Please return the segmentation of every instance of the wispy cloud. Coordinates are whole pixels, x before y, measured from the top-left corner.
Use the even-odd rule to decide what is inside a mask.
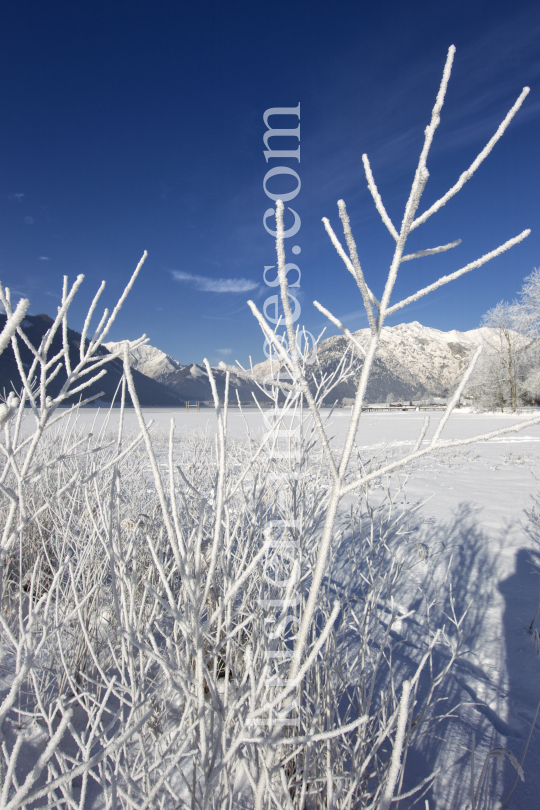
[[[24,219],[24,220],[26,224],[30,225],[34,224],[34,218],[30,216],[26,216]]]
[[[39,259],[41,261],[49,261],[50,259],[49,257],[45,256],[40,256]]]
[[[23,198],[25,197],[25,193],[16,193],[9,195],[9,199],[13,199],[19,201],[17,202],[22,202]]]
[[[230,356],[232,353],[232,349],[230,348],[224,348],[222,349],[218,349],[216,350],[218,354],[224,357]]]
[[[207,277],[194,275],[181,271],[171,271],[174,280],[186,282],[193,284],[195,288],[203,292],[230,293],[238,293],[251,291],[257,289],[259,285],[257,282],[242,278],[230,279],[214,279]]]
[[[367,84],[360,70],[355,79],[346,83],[342,74],[339,79],[346,88],[335,107],[332,98],[336,77],[332,73],[328,85],[321,89],[327,109],[318,137],[313,139],[315,150],[312,161],[326,167],[318,185],[322,196],[328,198],[337,195],[350,199],[356,193],[359,179],[364,182],[358,154],[368,152],[377,183],[401,173],[401,166],[409,173],[422,147],[424,128],[429,121],[431,109],[440,79],[446,54],[427,47],[425,54],[403,65],[398,76],[383,70],[383,65],[371,65],[371,72],[376,74],[380,66],[384,80]],[[540,18],[533,7],[492,26],[486,25],[482,36],[463,43],[459,42],[440,128],[435,137],[431,161],[445,157],[464,147],[474,146],[479,151],[491,137],[520,93],[524,84],[533,85],[540,79],[540,53],[537,45],[540,34]],[[512,130],[540,116],[540,100],[531,92],[511,125]],[[384,188],[379,187],[386,204],[387,198]],[[359,134],[352,138],[351,131]]]
[[[363,309],[356,309],[358,310],[351,311],[344,314],[339,315],[339,318],[343,324],[351,320],[356,320],[360,318],[367,320],[365,310]]]

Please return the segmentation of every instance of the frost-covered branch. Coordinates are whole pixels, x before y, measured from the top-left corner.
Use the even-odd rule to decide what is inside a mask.
[[[29,299],[21,299],[16,308],[15,312],[7,317],[6,323],[0,335],[0,354],[4,351],[23,319],[30,304]]]
[[[374,200],[377,210],[379,213],[383,222],[397,243],[399,235],[386,211],[374,180],[371,168],[367,154],[363,154],[362,159],[365,171],[366,177],[368,181],[368,187]]]
[[[520,108],[523,102],[530,91],[530,87],[525,87],[503,121],[499,126],[496,132],[467,170],[463,172],[456,184],[441,198],[435,203],[425,212],[415,220],[411,227],[411,231],[422,224],[432,215],[445,205],[447,201],[457,194],[474,173],[483,161],[490,153],[497,142],[502,136],[513,118]]]
[[[354,336],[347,327],[344,326],[339,319],[334,316],[324,307],[315,300],[312,304],[333,323],[335,324],[349,340],[354,347],[358,350],[359,354],[365,357],[366,356],[366,352],[364,348]]]
[[[530,229],[526,229],[517,236],[509,240],[494,250],[488,253],[457,271],[451,274],[442,277],[436,282],[424,288],[396,304],[388,308],[386,314],[389,315],[413,302],[444,285],[477,268],[524,240],[531,233]]]
[[[457,239],[452,242],[445,245],[430,249],[422,250],[416,252],[402,257],[401,260],[402,263],[406,261],[439,253],[444,252],[457,246],[463,241],[461,239]]]
[[[350,258],[348,257],[333,230],[328,219],[325,216],[322,220],[326,230],[330,237],[338,253],[344,262],[347,268],[356,280],[357,278],[356,272],[353,264]],[[375,305],[377,309],[380,309],[380,302],[366,286],[370,301]]]

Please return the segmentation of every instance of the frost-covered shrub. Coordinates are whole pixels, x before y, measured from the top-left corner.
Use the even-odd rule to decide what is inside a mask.
[[[264,438],[248,433],[245,442],[231,441],[227,428],[228,393],[221,407],[209,364],[217,424],[215,441],[206,435],[178,441],[173,424],[167,441],[153,437],[138,403],[128,355],[141,341],[122,346],[125,372],[118,418],[94,437],[72,427],[57,407],[100,375],[106,360],[96,354],[135,276],[109,319],[106,313],[91,341],[86,336],[100,293],[94,299],[84,326],[79,365],[72,369],[67,343],[67,311],[82,278],[68,291],[66,280],[59,314],[40,347],[31,347],[36,360],[28,372],[19,364],[24,387],[19,401],[12,397],[0,409],[4,431],[1,482],[3,531],[1,543],[3,680],[1,702],[0,806],[167,808],[380,808],[386,810],[401,794],[407,754],[432,721],[436,697],[461,646],[461,618],[450,613],[443,632],[438,591],[426,591],[414,648],[406,660],[395,655],[395,635],[410,615],[396,600],[401,580],[425,549],[408,547],[408,513],[398,506],[391,475],[436,450],[474,442],[445,440],[440,437],[478,358],[477,353],[428,441],[428,418],[413,448],[379,461],[355,445],[370,373],[387,316],[501,253],[528,235],[527,231],[404,300],[390,303],[401,263],[456,247],[457,242],[405,255],[406,238],[457,193],[498,140],[525,97],[524,91],[493,138],[452,188],[423,214],[416,216],[428,175],[426,160],[439,119],[454,53],[451,47],[399,232],[386,213],[366,155],[363,164],[375,204],[396,245],[380,301],[369,289],[363,275],[344,202],[338,202],[347,251],[326,219],[325,229],[360,290],[372,334],[367,349],[322,305],[315,304],[341,331],[363,364],[343,449],[331,446],[329,414],[321,408],[336,379],[313,371],[313,356],[299,353],[289,303],[283,233],[283,204],[278,201],[276,214],[279,279],[289,351],[250,301],[250,306],[288,379],[254,380],[273,390],[273,407],[261,412]],[[12,314],[8,291],[1,296],[7,315],[0,350],[11,340],[16,357],[26,302]],[[127,437],[122,426],[126,387],[136,408],[140,433]],[[46,391],[59,363],[65,365],[66,383],[53,400]],[[47,356],[52,338],[61,329],[64,349],[54,358]],[[432,782],[433,774],[413,790],[416,799]],[[355,498],[352,509],[343,507],[348,494]],[[522,429],[535,419],[496,433]],[[234,371],[253,380],[251,371]]]

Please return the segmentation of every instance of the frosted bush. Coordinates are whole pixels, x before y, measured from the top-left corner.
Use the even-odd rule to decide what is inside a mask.
[[[406,660],[395,653],[396,633],[411,616],[395,598],[410,566],[429,559],[423,548],[410,555],[408,513],[398,503],[399,488],[390,476],[430,454],[526,427],[536,419],[464,441],[443,440],[442,433],[478,358],[477,352],[429,441],[427,419],[413,449],[378,462],[355,445],[369,376],[386,316],[487,261],[527,237],[528,231],[396,304],[390,302],[400,263],[455,248],[458,242],[405,255],[407,236],[458,192],[499,139],[526,95],[524,91],[484,150],[448,193],[418,217],[417,211],[428,176],[426,160],[439,119],[454,54],[451,48],[399,232],[386,213],[366,156],[363,163],[374,202],[396,245],[380,302],[365,283],[344,202],[338,202],[347,251],[326,219],[325,228],[360,291],[372,333],[367,349],[323,305],[315,304],[345,335],[351,348],[335,375],[325,378],[297,348],[286,283],[282,204],[278,200],[276,217],[279,278],[289,352],[250,302],[284,376],[259,381],[246,369],[234,372],[273,390],[273,407],[261,413],[265,439],[249,434],[244,442],[230,440],[227,429],[228,373],[224,405],[219,402],[212,369],[205,363],[213,391],[218,432],[215,441],[204,435],[178,441],[173,421],[167,441],[154,437],[139,406],[130,368],[130,352],[145,340],[122,345],[124,372],[118,421],[95,436],[81,432],[58,407],[102,375],[107,359],[97,353],[141,265],[109,319],[106,311],[92,339],[87,337],[103,284],[85,319],[78,366],[71,368],[67,342],[67,311],[83,277],[68,291],[66,279],[60,312],[26,372],[18,355],[18,340],[28,341],[20,326],[27,302],[12,312],[9,292],[1,292],[8,319],[0,340],[0,350],[11,340],[24,385],[19,399],[11,396],[0,410],[4,430],[2,472],[1,621],[4,676],[1,706],[0,806],[143,808],[335,808],[387,808],[400,797],[419,799],[437,777],[434,772],[407,794],[403,781],[408,752],[438,719],[437,702],[446,675],[463,646],[463,618],[450,611],[443,629],[440,592],[426,589],[414,647]],[[363,362],[344,449],[333,449],[322,403],[349,368],[355,353]],[[127,388],[138,417],[139,433],[126,437],[122,424]],[[67,379],[56,399],[49,398],[46,387],[62,364]],[[63,349],[52,359],[48,353],[55,333],[63,334]],[[344,498],[352,492],[356,503],[344,509]]]

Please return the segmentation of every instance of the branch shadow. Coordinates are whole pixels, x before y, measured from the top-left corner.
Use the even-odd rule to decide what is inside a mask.
[[[506,601],[503,620],[506,649],[507,687],[507,711],[511,726],[520,728],[522,733],[518,741],[507,739],[507,743],[518,760],[522,759],[527,743],[527,737],[531,735],[523,765],[525,781],[519,780],[505,807],[509,810],[520,810],[524,808],[540,809],[540,715],[534,723],[536,707],[540,699],[540,658],[535,649],[530,626],[538,605],[540,553],[521,548],[516,555],[515,572],[499,583],[498,589]],[[505,797],[515,781],[516,772],[511,763],[505,760],[504,767],[504,777]]]
[[[540,669],[540,659],[535,652],[528,627],[538,604],[538,578],[531,576],[530,552],[521,549],[515,557],[515,573],[499,582],[501,566],[508,568],[508,561],[501,560],[502,541],[515,526],[508,524],[500,528],[498,537],[482,527],[482,509],[465,502],[458,505],[449,519],[426,523],[421,510],[411,513],[406,535],[400,542],[405,562],[402,576],[395,595],[400,605],[416,612],[392,633],[398,684],[413,674],[426,648],[427,631],[444,626],[450,640],[457,644],[458,634],[452,626],[452,617],[462,620],[463,647],[436,695],[442,700],[424,720],[421,731],[407,754],[402,794],[411,790],[434,771],[441,769],[433,785],[423,796],[432,807],[456,810],[470,806],[472,742],[475,738],[475,779],[476,783],[486,757],[493,747],[507,747],[520,760],[526,743],[539,695],[538,677],[533,678],[533,668]],[[533,732],[525,764],[525,783],[519,783],[506,806],[511,810],[539,807],[540,786],[539,721]],[[486,787],[492,803],[505,797],[512,786],[517,771],[506,758],[500,768],[490,767]],[[417,703],[420,708],[431,687],[430,670],[438,671],[449,661],[449,648],[439,643],[420,677]],[[334,558],[333,577],[339,580],[346,575],[347,557],[344,539]],[[420,793],[394,805],[404,810],[414,807]],[[438,594],[431,616],[426,611],[426,601]],[[449,714],[447,718],[435,723],[434,716]]]

